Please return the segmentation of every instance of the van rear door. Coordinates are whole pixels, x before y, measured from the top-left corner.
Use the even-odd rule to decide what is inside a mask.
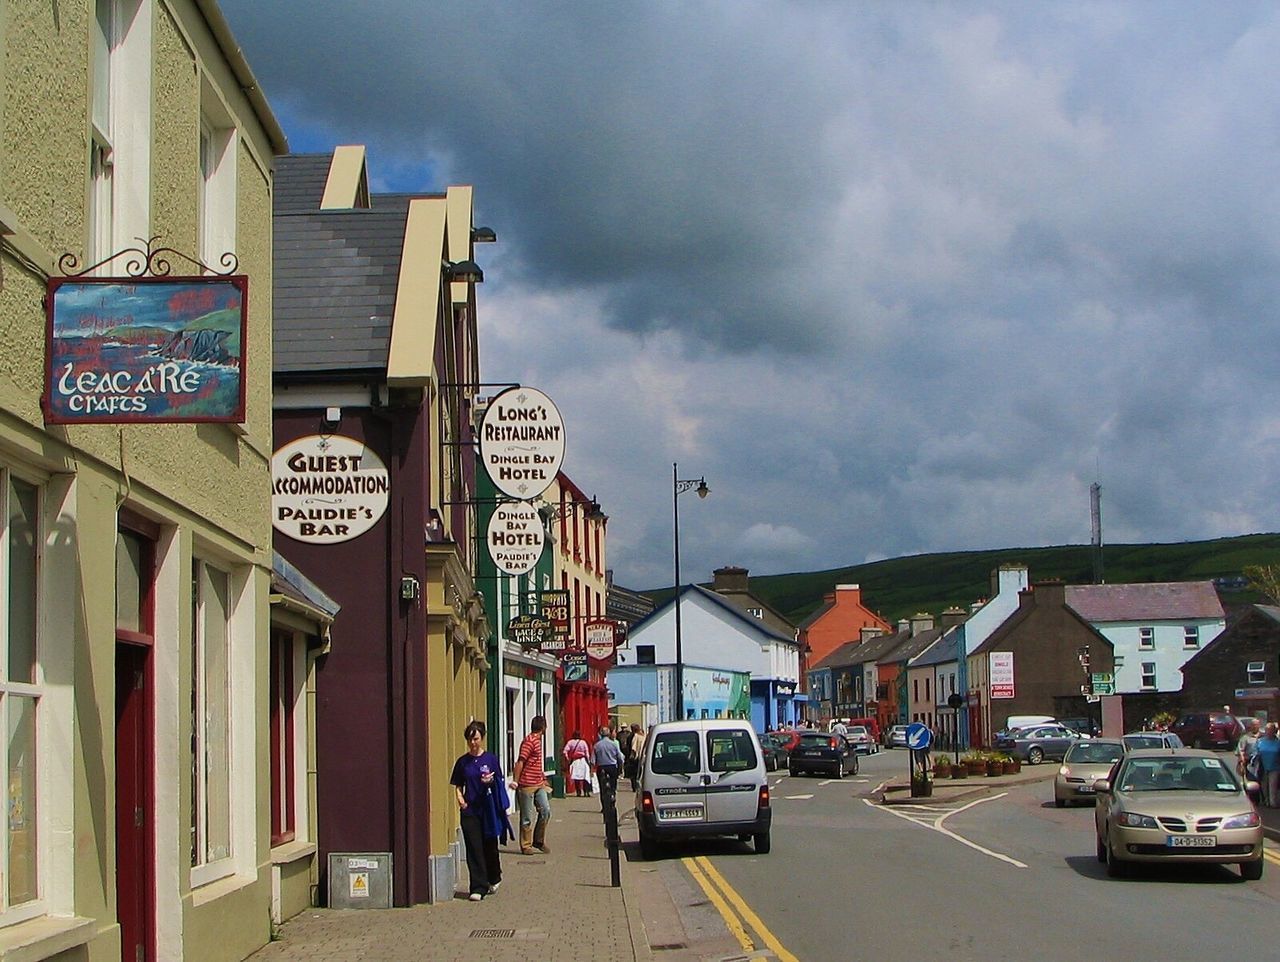
[[[658,825],[685,825],[707,821],[707,812],[701,731],[695,726],[654,733],[650,751],[649,776],[646,780],[648,789],[652,793]]]
[[[753,732],[744,725],[724,725],[707,728],[705,746],[707,763],[705,771],[707,822],[748,822],[756,819],[759,797],[759,791],[763,777],[763,764]]]

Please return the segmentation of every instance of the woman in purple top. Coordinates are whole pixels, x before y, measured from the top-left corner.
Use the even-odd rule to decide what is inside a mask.
[[[469,877],[469,900],[476,901],[497,891],[501,878],[498,845],[513,836],[507,812],[511,802],[497,756],[485,749],[486,724],[473,720],[464,731],[468,749],[455,763],[450,781],[454,787],[461,813],[460,820],[464,841]]]

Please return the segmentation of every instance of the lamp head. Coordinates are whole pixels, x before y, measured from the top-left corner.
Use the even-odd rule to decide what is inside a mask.
[[[705,499],[710,492],[710,490],[704,479],[700,479],[696,492],[699,498]]]

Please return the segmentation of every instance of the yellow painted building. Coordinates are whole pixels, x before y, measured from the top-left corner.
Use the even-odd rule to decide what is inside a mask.
[[[238,960],[269,940],[271,916],[299,906],[298,890],[309,893],[306,717],[281,728],[296,739],[283,747],[299,773],[288,850],[273,860],[271,657],[291,684],[275,694],[285,714],[305,710],[310,638],[321,636],[333,612],[273,582],[269,471],[271,449],[272,169],[287,144],[214,2],[197,0],[0,0],[0,583],[0,747],[0,791],[9,801],[7,831],[0,833],[0,958]],[[221,254],[233,251],[248,282],[247,324],[240,348],[246,407],[242,423],[46,424],[41,399],[45,390],[46,280],[68,268],[67,253],[81,271],[140,241],[157,238],[140,256],[111,259],[92,276],[125,275],[162,246],[222,269]],[[280,603],[278,645],[272,646],[272,598]],[[200,273],[172,255],[172,274]]]

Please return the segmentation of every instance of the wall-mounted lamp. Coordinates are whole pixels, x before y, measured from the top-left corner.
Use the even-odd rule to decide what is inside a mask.
[[[407,602],[413,602],[418,599],[420,592],[420,583],[416,577],[411,575],[402,577],[400,584],[400,599]]]
[[[471,239],[473,243],[495,243],[497,239],[495,231],[488,227],[478,226],[471,229]]]
[[[340,424],[342,415],[340,407],[334,406],[326,407],[323,419],[325,426],[329,428],[335,428]]]
[[[477,283],[483,282],[483,273],[480,267],[473,260],[465,260],[457,262],[444,262],[443,269],[447,279],[454,282]]]

